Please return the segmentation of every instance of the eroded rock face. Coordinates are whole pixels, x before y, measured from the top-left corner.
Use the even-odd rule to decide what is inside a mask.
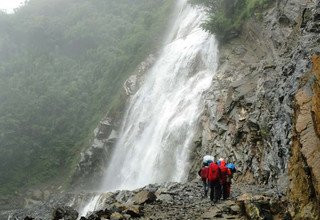
[[[144,61],[140,63],[133,75],[132,75],[125,81],[123,85],[126,95],[129,96],[135,94],[135,93],[140,87],[144,80],[144,77],[146,73],[151,67],[154,63],[156,59],[155,58],[151,53]]]
[[[198,150],[200,155],[209,154],[215,155],[217,158],[222,157],[236,163],[242,174],[240,179],[249,182],[286,184],[287,165],[291,145],[292,129],[293,98],[298,86],[298,80],[309,68],[310,62],[308,51],[305,47],[306,42],[316,41],[316,36],[309,36],[305,38],[297,30],[297,22],[302,17],[303,7],[306,2],[294,1],[289,4],[284,1],[278,1],[263,14],[263,20],[255,18],[246,23],[242,35],[220,48],[220,67],[213,80],[213,84],[207,98],[207,109],[202,119],[201,146]]]
[[[213,80],[213,84],[207,96],[206,110],[202,117],[200,131],[195,141],[196,149],[193,156],[194,162],[191,172],[190,179],[194,178],[201,164],[202,156],[208,154],[214,155],[217,159],[222,157],[236,164],[240,175],[236,175],[235,180],[243,182],[273,185],[285,194],[290,187],[289,195],[295,202],[292,207],[296,207],[292,213],[293,217],[299,218],[298,212],[310,213],[310,217],[317,218],[315,204],[319,204],[319,169],[314,169],[320,165],[318,156],[319,148],[320,102],[319,75],[316,70],[320,67],[313,65],[313,75],[310,75],[312,65],[313,55],[320,51],[318,29],[320,20],[319,11],[319,3],[315,1],[299,0],[288,1],[278,0],[261,14],[259,20],[256,16],[246,23],[242,33],[239,37],[220,47],[220,63],[218,71]]]
[[[294,137],[292,155],[289,168],[289,174],[291,178],[290,188],[289,194],[294,204],[291,211],[300,218],[320,219],[320,168],[320,137],[319,129],[320,125],[319,121],[320,113],[320,80],[320,56],[315,54],[312,58],[313,66],[312,70],[303,78],[301,87],[295,97],[295,120]]]
[[[99,187],[100,181],[104,173],[105,168],[113,151],[114,147],[117,137],[117,126],[110,117],[106,117],[102,120],[101,120],[98,126],[94,131],[94,137],[91,145],[86,151],[81,153],[81,158],[78,164],[77,169],[73,176],[73,180],[74,185],[85,190],[87,186],[90,189]]]

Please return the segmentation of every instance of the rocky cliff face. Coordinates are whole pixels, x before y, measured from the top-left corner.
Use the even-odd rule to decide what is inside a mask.
[[[290,180],[289,195],[292,199],[293,205],[291,212],[302,218],[318,219],[320,210],[320,172],[319,168],[320,164],[320,135],[319,131],[320,125],[319,121],[320,113],[320,86],[319,82],[320,76],[320,58],[317,54],[312,57],[313,65],[312,70],[306,73],[301,82],[301,86],[295,96],[294,135],[292,149],[292,156],[289,165],[289,172]]]
[[[105,171],[113,151],[118,136],[118,132],[121,126],[121,120],[125,109],[117,109],[115,114],[108,113],[100,122],[94,131],[93,137],[90,146],[81,153],[81,157],[74,174],[72,178],[72,185],[73,191],[75,188],[84,190],[85,189],[91,190],[99,188]],[[155,56],[151,54],[142,62],[141,62],[133,73],[123,84],[123,90],[125,94],[124,100],[120,100],[124,103],[127,102],[131,95],[135,93],[140,86],[144,79],[145,74],[150,68],[155,61]],[[120,108],[126,106],[123,103]]]
[[[237,164],[241,173],[236,181],[272,185],[285,193],[289,190],[288,194],[295,208],[291,210],[291,216],[319,218],[319,171],[320,159],[319,124],[320,120],[319,111],[319,57],[312,55],[319,53],[320,13],[319,2],[303,0],[294,0],[290,1],[280,0],[275,2],[264,12],[256,13],[254,17],[246,23],[240,36],[224,45],[220,46],[220,65],[207,98],[206,110],[202,118],[200,132],[196,141],[197,145],[194,157],[194,164],[191,174],[191,178],[195,176],[202,156],[206,154],[215,155],[217,159],[222,157]]]

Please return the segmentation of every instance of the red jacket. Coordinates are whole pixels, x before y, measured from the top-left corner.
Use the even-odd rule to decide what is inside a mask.
[[[227,177],[231,175],[231,171],[226,167],[226,165],[225,161],[221,161],[219,168],[220,168],[221,174],[221,184],[225,184],[227,181]]]
[[[210,163],[209,167],[208,176],[208,180],[213,182],[221,180],[220,179],[220,171],[219,167],[216,163],[212,162],[213,163]]]
[[[203,181],[206,181],[208,177],[208,170],[209,170],[208,166],[203,166],[199,171],[198,173]]]

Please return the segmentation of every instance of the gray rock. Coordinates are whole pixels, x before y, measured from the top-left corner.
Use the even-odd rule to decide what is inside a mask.
[[[157,201],[160,201],[164,203],[171,203],[173,201],[173,197],[171,195],[167,194],[159,194],[161,195],[157,196]]]
[[[132,199],[135,204],[139,204],[150,203],[154,202],[156,199],[157,198],[153,192],[147,191],[141,191],[137,193],[133,198],[134,199]]]
[[[117,212],[114,213],[113,212],[110,218],[110,220],[122,220],[126,218],[121,214]]]
[[[77,220],[78,216],[79,215],[77,211],[70,207],[66,206],[62,207],[60,207],[54,210],[53,214],[52,216],[53,220],[62,220],[60,219],[69,220]]]

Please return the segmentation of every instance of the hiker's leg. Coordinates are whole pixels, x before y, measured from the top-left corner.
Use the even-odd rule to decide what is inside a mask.
[[[214,182],[209,181],[210,195],[210,200],[213,201],[214,197],[214,190],[215,192]]]
[[[203,180],[202,180],[204,192],[204,196],[206,196],[207,192],[207,182]]]
[[[206,180],[204,181],[203,181],[205,197],[207,197],[208,189],[208,181]]]
[[[222,198],[224,199],[228,198],[227,191],[227,187],[228,183],[224,183],[223,185],[222,183]]]
[[[216,180],[213,184],[214,186],[213,191],[214,189],[214,198],[213,198],[215,202],[218,200],[217,197],[217,193],[218,189],[217,186],[218,188]]]
[[[226,198],[229,198],[230,197],[231,187],[231,182],[228,182],[226,185]]]
[[[218,181],[216,182],[215,183],[215,200],[219,200],[221,197],[221,186],[219,181]]]

